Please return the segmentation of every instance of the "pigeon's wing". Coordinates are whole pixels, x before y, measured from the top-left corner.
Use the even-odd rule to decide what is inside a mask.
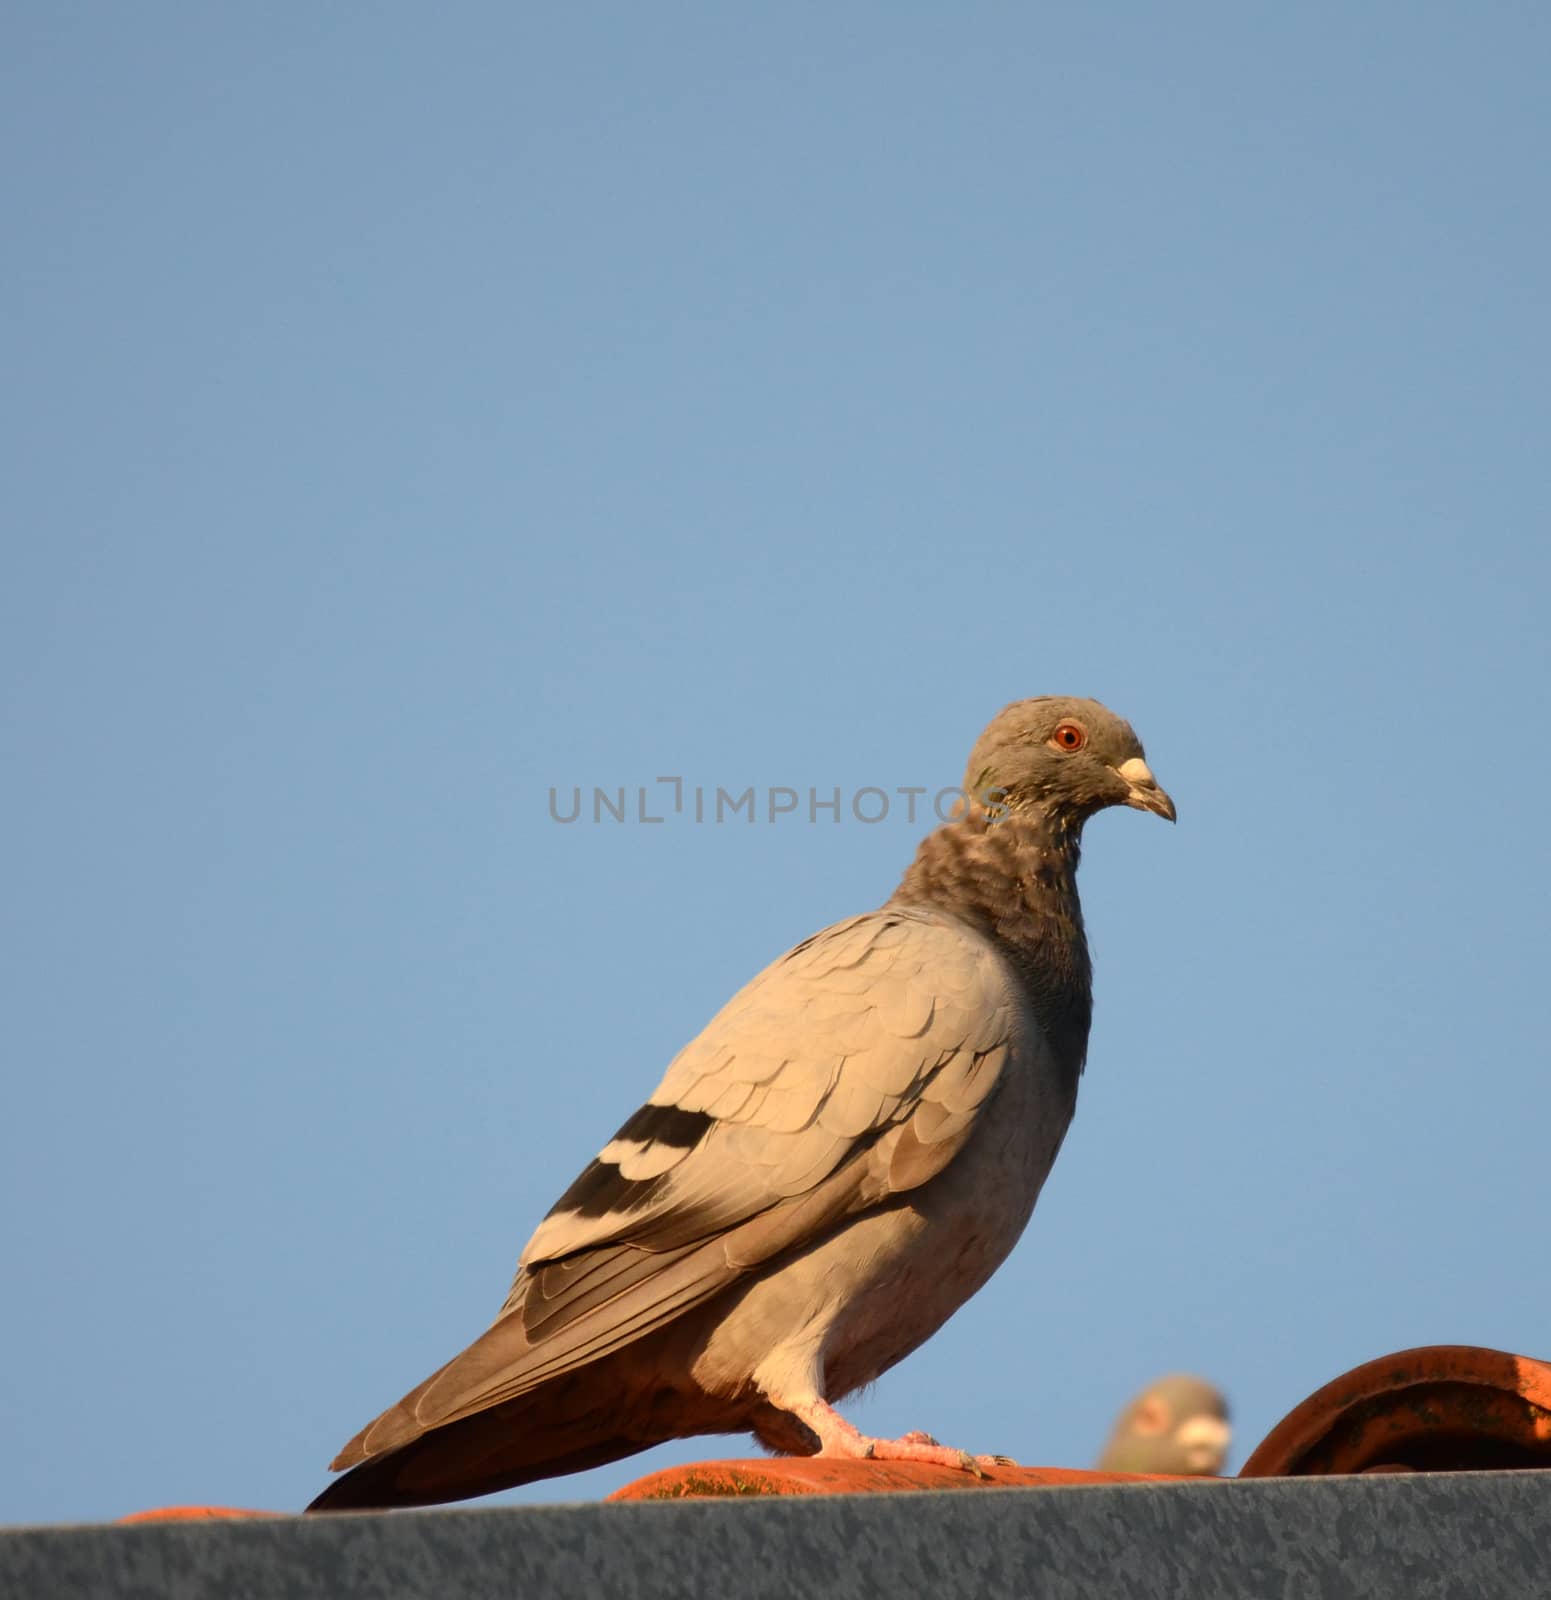
[[[941,1147],[967,1129],[1005,1062],[1015,1005],[1001,958],[977,936],[956,923],[895,908],[838,924],[798,946],[750,982],[674,1060],[660,1085],[555,1205],[522,1254],[528,1272],[604,1245],[625,1244],[659,1253],[729,1233],[747,1220],[810,1193],[889,1130],[911,1120],[922,1143]],[[931,1174],[923,1170],[896,1186],[907,1189]]]
[[[484,1336],[346,1447],[335,1466],[351,1464],[420,1432],[487,1408],[615,1351],[683,1314],[775,1256],[937,1175],[964,1144],[1005,1069],[1015,1038],[1033,1040],[1001,957],[963,925],[913,909],[892,907],[828,928],[779,959],[739,992],[670,1066],[661,1084],[564,1194],[530,1240],[503,1313]]]

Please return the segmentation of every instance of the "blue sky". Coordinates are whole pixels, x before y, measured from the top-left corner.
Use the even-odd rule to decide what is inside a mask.
[[[1078,1117],[1027,1236],[988,1290],[849,1412],[875,1432],[913,1428],[1036,1463],[1086,1465],[1129,1391],[1161,1370],[1197,1368],[1229,1390],[1244,1451],[1305,1393],[1359,1361],[1411,1344],[1462,1341],[1545,1354],[1551,1295],[1530,1241],[1543,1214],[1548,743],[1548,17],[1528,6],[1004,5],[125,7],[15,3],[0,20],[0,173],[5,209],[0,725],[4,1061],[0,1521],[101,1518],[172,1501],[297,1508],[345,1438],[484,1327],[539,1216],[729,993],[790,943],[889,894],[923,829],[906,823],[554,824],[549,785],[895,786],[954,782],[979,728],[1007,700],[1045,691],[1097,695],[1134,722],[1181,813],[1175,831],[1128,811],[1093,823],[1082,872],[1098,1007]],[[665,1462],[750,1448],[713,1439],[523,1491],[522,1499],[590,1498]]]

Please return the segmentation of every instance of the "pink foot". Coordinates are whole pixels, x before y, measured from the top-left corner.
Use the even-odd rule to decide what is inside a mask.
[[[821,1399],[786,1406],[820,1439],[820,1455],[840,1458],[914,1462],[951,1467],[985,1477],[991,1468],[1013,1464],[1008,1457],[993,1455],[976,1455],[939,1444],[930,1434],[915,1429],[894,1440],[865,1435]]]

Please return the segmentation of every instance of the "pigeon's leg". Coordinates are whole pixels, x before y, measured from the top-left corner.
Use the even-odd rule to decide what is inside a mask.
[[[914,1462],[952,1467],[984,1477],[990,1468],[1012,1464],[1009,1458],[992,1455],[976,1455],[941,1445],[928,1434],[914,1430],[898,1439],[885,1439],[863,1434],[822,1399],[782,1404],[818,1437],[820,1445],[819,1455],[852,1459]]]

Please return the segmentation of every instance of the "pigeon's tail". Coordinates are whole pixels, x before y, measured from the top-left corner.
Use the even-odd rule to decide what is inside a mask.
[[[420,1506],[466,1499],[606,1464],[650,1447],[671,1434],[656,1435],[631,1403],[624,1371],[606,1359],[583,1373],[566,1374],[507,1401],[415,1434],[402,1418],[413,1395],[347,1446],[334,1465],[349,1468],[313,1501],[308,1511],[338,1511]],[[362,1445],[369,1434],[389,1446],[368,1452]],[[402,1444],[391,1443],[393,1434],[411,1434]]]
[[[672,1322],[607,1353],[560,1366],[549,1353],[550,1376],[525,1384],[535,1351],[518,1308],[527,1277],[521,1275],[503,1314],[471,1345],[360,1431],[330,1464],[341,1475],[306,1509],[330,1511],[422,1506],[467,1499],[613,1462],[675,1437],[735,1430],[744,1420],[698,1386],[681,1360],[667,1357],[664,1346],[682,1337]]]
[[[463,1500],[606,1464],[643,1450],[660,1441],[595,1435],[573,1425],[564,1432],[541,1428],[529,1431],[518,1407],[502,1406],[435,1429],[407,1445],[362,1462],[332,1482],[305,1508],[310,1512],[407,1508]]]

